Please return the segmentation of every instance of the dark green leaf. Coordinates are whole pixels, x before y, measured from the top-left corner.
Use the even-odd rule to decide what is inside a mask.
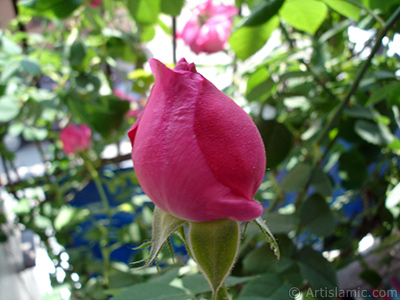
[[[399,95],[400,91],[400,82],[398,81],[393,81],[378,89],[374,91],[373,91],[372,95],[368,100],[366,104],[366,107],[370,107],[369,106],[380,102],[384,100],[388,100],[393,92],[395,93],[396,97]]]
[[[275,213],[266,213],[264,216],[265,219],[271,232],[271,233],[275,234],[282,233],[286,233],[296,228],[299,222],[298,217],[294,214],[288,214],[290,215]]]
[[[242,26],[257,26],[262,24],[266,22],[272,18],[279,10],[282,6],[285,0],[270,0],[272,1],[265,2],[256,7],[250,16],[247,18]]]
[[[289,24],[295,28],[309,33],[314,34],[320,26],[325,19],[328,11],[326,4],[322,2],[314,0],[295,0],[291,1],[286,1],[280,11],[280,16]]]
[[[78,41],[75,41],[71,46],[70,48],[70,52],[69,59],[71,66],[75,68],[80,65],[83,61],[86,55],[86,50],[82,42]]]
[[[368,175],[365,159],[361,153],[354,149],[342,154],[339,159],[339,173],[340,177],[344,180],[344,186],[348,188],[357,188],[361,186]]]
[[[14,98],[10,96],[3,96],[1,97],[0,98],[0,122],[8,122],[14,119],[19,113],[20,109],[20,105],[18,101]]]
[[[202,293],[211,292],[211,289],[208,283],[202,274],[196,274],[192,275],[187,275],[182,278],[182,283],[184,287],[194,294],[198,294]],[[239,277],[229,276],[225,281],[225,285],[228,287],[235,286],[235,285],[250,281],[251,280],[255,278],[253,276]]]
[[[302,162],[297,165],[287,174],[282,183],[281,187],[283,191],[288,192],[293,191],[297,191],[301,189],[307,184],[310,179],[312,172],[312,168],[309,164],[305,163]]]
[[[333,189],[332,182],[330,178],[321,168],[317,166],[312,172],[310,184],[314,187],[316,191],[322,195],[327,196],[331,196],[333,191]]]
[[[152,283],[140,283],[142,284],[137,284],[125,289],[114,297],[113,296],[113,300],[186,300],[187,296],[185,292],[181,289],[176,288],[166,284]]]
[[[276,273],[276,267],[277,261],[276,257],[270,249],[269,243],[262,246],[254,249],[245,256],[242,263],[245,271],[251,274],[257,274],[269,272]]]
[[[271,273],[267,273],[262,275],[258,278],[251,281],[245,285],[239,296],[241,300],[242,299],[249,299],[246,297],[263,297],[265,299],[294,300],[290,296],[289,291],[292,286],[286,283],[275,274]]]
[[[293,145],[292,135],[285,125],[274,120],[265,121],[263,120],[257,124],[259,130],[266,148],[267,158],[267,168],[272,169],[276,168],[288,155]]]
[[[363,118],[372,120],[376,117],[376,113],[375,113],[371,110],[365,107],[357,105],[356,105],[351,108],[345,108],[343,112],[346,115],[355,118]]]
[[[337,286],[337,282],[336,273],[334,268],[332,264],[327,261],[320,253],[314,250],[311,247],[307,246],[300,250],[298,255],[299,261],[298,263],[302,274],[304,279],[306,279],[310,285],[312,289],[317,290],[321,289],[330,291],[334,290]],[[328,297],[326,299],[334,299]]]
[[[272,17],[268,22],[264,24],[259,26],[245,27],[240,27],[232,33],[229,39],[230,46],[238,57],[243,60],[248,58],[262,48],[269,38],[274,30],[276,29],[279,23],[279,17]]]
[[[323,236],[327,236],[333,233],[335,228],[335,221],[332,213],[329,206],[326,202],[325,199],[317,194],[314,194],[305,201],[301,207],[300,212],[300,222],[304,227],[307,230],[312,234]]]
[[[115,96],[111,96],[102,98],[102,105],[93,105],[87,106],[87,111],[89,116],[90,122],[94,129],[100,133],[104,137],[108,137],[120,127],[123,121],[124,117],[130,106],[129,101],[125,100],[121,100]]]
[[[377,271],[369,268],[365,269],[359,274],[359,277],[371,286],[376,289],[380,286],[382,282],[382,278]]]
[[[41,16],[49,18],[61,18],[61,19],[69,17],[82,3],[82,0],[26,0],[24,1],[19,1],[18,4],[19,5],[21,14],[31,16]]]

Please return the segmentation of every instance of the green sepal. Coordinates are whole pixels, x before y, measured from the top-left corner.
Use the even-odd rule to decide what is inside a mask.
[[[280,257],[280,250],[278,245],[274,237],[265,223],[265,221],[260,217],[254,220],[254,221],[259,228],[262,233],[263,233],[265,238],[270,245],[271,248],[279,261]]]
[[[219,290],[223,284],[226,278],[229,274],[235,262],[238,253],[240,240],[240,230],[238,222],[228,219],[220,219],[215,221],[203,222],[190,222],[189,229],[189,245],[192,255],[211,287],[213,292],[213,300],[217,295]]]
[[[187,221],[180,219],[169,214],[163,211],[155,205],[153,216],[152,235],[152,239],[150,243],[145,243],[145,245],[151,244],[150,252],[149,257],[145,260],[146,262],[144,266],[137,268],[142,269],[148,267],[153,263],[165,242],[166,242],[171,235],[187,222]],[[139,248],[143,248],[140,245]]]

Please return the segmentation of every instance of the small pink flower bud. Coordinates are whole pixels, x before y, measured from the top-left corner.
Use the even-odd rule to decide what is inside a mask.
[[[190,46],[191,50],[197,54],[201,52],[212,53],[223,50],[225,44],[229,37],[232,24],[232,16],[238,13],[238,9],[234,6],[218,5],[214,5],[211,0],[209,0],[196,6],[192,16],[178,36],[182,38],[186,45]]]
[[[75,154],[80,151],[84,151],[91,146],[91,131],[88,126],[84,124],[78,125],[70,124],[62,130],[60,134],[60,138],[63,144],[63,151],[67,154]]]

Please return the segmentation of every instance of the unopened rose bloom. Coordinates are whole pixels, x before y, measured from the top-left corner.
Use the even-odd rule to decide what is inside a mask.
[[[226,218],[238,221],[250,221],[260,216],[263,211],[262,207],[253,197],[262,181],[265,172],[266,162],[265,149],[260,135],[253,121],[237,104],[196,71],[194,64],[187,63],[185,59],[181,59],[173,70],[167,67],[157,60],[151,58],[150,65],[155,77],[155,82],[144,111],[128,133],[132,144],[132,158],[139,183],[144,191],[161,210],[174,216],[189,221],[202,222]]]
[[[223,50],[224,46],[230,35],[232,24],[232,16],[238,13],[238,9],[234,6],[218,5],[214,5],[211,0],[209,0],[196,6],[190,19],[186,24],[183,29],[177,36],[183,39],[186,45],[190,46],[191,50],[197,54],[201,52],[212,53]]]
[[[79,125],[71,124],[61,130],[60,137],[63,144],[63,151],[67,154],[75,154],[80,151],[84,151],[91,146],[91,130],[87,125],[83,124]]]

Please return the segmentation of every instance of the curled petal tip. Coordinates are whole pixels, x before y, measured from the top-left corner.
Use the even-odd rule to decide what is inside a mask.
[[[176,65],[174,69],[176,70],[187,71],[195,73],[197,73],[197,71],[194,63],[188,63],[185,58],[181,58]]]

